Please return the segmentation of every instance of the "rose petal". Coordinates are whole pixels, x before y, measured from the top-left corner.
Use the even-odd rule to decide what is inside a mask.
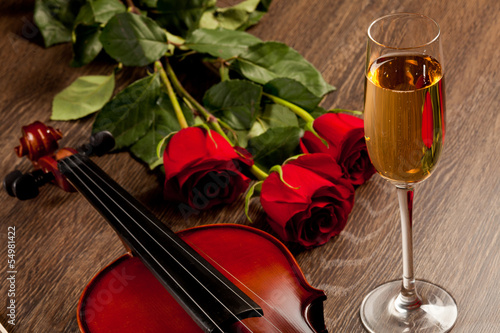
[[[375,172],[375,170],[369,161],[364,137],[363,120],[353,116],[338,113],[340,114],[326,114],[317,118],[314,123],[314,127],[317,133],[328,142],[329,147],[327,149],[321,140],[308,131],[306,132],[301,140],[301,147],[304,152],[315,153],[327,153],[333,157],[341,167],[345,178],[350,180],[353,185],[360,185],[370,178]],[[353,154],[358,154],[359,159],[354,160]],[[358,172],[362,167],[364,168],[363,172]],[[350,175],[352,171],[356,174],[354,176]]]
[[[180,186],[183,187],[186,181],[192,174],[204,171],[208,172],[212,171],[217,172],[226,171],[230,171],[240,175],[246,178],[248,178],[240,173],[234,164],[232,160],[227,161],[219,160],[208,159],[200,162],[198,165],[189,165],[183,170],[179,172],[176,176],[179,180]],[[217,181],[215,178],[214,181],[219,182],[224,180]]]
[[[241,147],[236,146],[234,149],[239,156],[240,157],[239,160],[240,161],[248,166],[252,166],[254,163],[253,158],[250,152],[249,152],[245,149]]]
[[[325,205],[318,204],[308,210],[307,214],[300,214],[295,217],[290,225],[296,225],[298,229],[294,232],[296,235],[296,242],[308,249],[309,248],[321,245],[327,242],[332,236],[339,234],[346,223],[340,225],[337,221],[337,217],[334,213],[335,207],[330,203],[325,203]]]
[[[309,170],[331,181],[341,178],[343,174],[343,172],[341,168],[333,158],[331,155],[323,153],[316,153],[312,154],[309,154],[288,162],[289,165],[296,165]]]
[[[331,182],[309,170],[300,167],[295,165],[287,165],[282,166],[284,180],[290,185],[297,188],[290,188],[281,181],[277,173],[271,173],[262,185],[261,198],[261,203],[264,209],[272,219],[284,225],[290,218],[298,212],[304,210],[311,203],[311,199],[318,188],[333,186]],[[270,207],[280,207],[277,209]]]
[[[351,149],[354,144],[364,137],[364,121],[356,117],[340,113],[329,113],[318,117],[314,123],[314,127],[318,134],[327,140],[330,146],[329,151],[337,161],[341,161],[343,158],[345,153]]]
[[[210,131],[211,137],[208,134],[206,130],[196,127],[190,127],[182,129],[172,137],[168,143],[164,153],[164,165],[166,173],[166,178],[170,178],[174,177],[180,172],[188,166],[196,165],[207,160],[229,160],[241,158],[234,150],[228,142],[220,135],[214,131]]]

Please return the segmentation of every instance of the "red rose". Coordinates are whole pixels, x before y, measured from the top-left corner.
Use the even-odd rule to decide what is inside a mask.
[[[301,141],[301,148],[304,153],[327,153],[331,155],[341,167],[343,172],[343,177],[351,181],[352,185],[361,185],[373,175],[376,171],[370,161],[368,154],[364,137],[364,127],[363,120],[350,115],[338,113],[329,113],[321,116],[316,119],[313,126],[315,130],[321,137],[327,141],[328,147],[317,137],[313,133],[306,131]]]
[[[231,203],[247,188],[251,180],[240,171],[240,164],[251,166],[254,162],[249,158],[250,154],[242,148],[233,148],[222,136],[215,132],[196,127],[190,127],[181,130],[172,136],[165,149],[163,158],[166,178],[165,183],[165,199],[186,202],[192,207],[199,210],[207,209],[221,203]]]
[[[284,241],[295,242],[307,248],[324,244],[333,236],[337,235],[344,228],[349,214],[353,206],[354,196],[354,189],[350,182],[343,178],[341,168],[329,154],[307,154],[282,166],[283,178],[286,183],[294,188],[288,186],[280,180],[279,173],[272,172],[262,185],[261,196],[261,204],[268,216],[268,222],[273,229]]]

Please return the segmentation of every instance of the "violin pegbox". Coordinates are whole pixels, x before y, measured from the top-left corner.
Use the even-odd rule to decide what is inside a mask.
[[[113,148],[115,144],[113,136],[108,132],[100,132],[93,135],[90,139],[90,143],[84,145],[77,150],[72,148],[65,148],[59,149],[58,142],[63,136],[61,131],[46,125],[38,120],[33,123],[22,127],[23,136],[19,139],[20,145],[15,148],[16,154],[20,157],[26,156],[34,165],[35,171],[24,174],[17,170],[10,173],[5,177],[3,184],[8,194],[21,200],[25,200],[35,198],[39,193],[38,188],[50,182],[55,184],[66,192],[72,192],[76,190],[73,187],[60,172],[58,168],[58,161],[64,158],[74,154],[82,153],[89,156],[94,154],[100,156]]]

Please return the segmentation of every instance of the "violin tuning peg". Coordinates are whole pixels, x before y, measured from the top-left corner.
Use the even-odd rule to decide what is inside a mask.
[[[94,154],[98,156],[102,156],[103,155],[114,148],[115,144],[115,140],[112,134],[108,131],[102,131],[92,135],[90,138],[90,145],[95,148],[94,149]]]
[[[16,170],[7,175],[4,181],[4,187],[9,195],[16,197],[20,200],[26,200],[34,198],[39,194],[39,187],[40,187],[54,179],[53,174],[49,173],[45,173],[41,170],[37,170],[31,173],[23,174]]]
[[[23,175],[19,170],[15,170],[11,172],[4,178],[3,185],[4,188],[10,197],[15,197],[15,195],[13,189],[13,184]]]
[[[79,150],[86,154],[84,155],[90,156],[92,155],[101,156],[114,148],[115,144],[115,140],[112,134],[108,131],[102,131],[94,134],[90,137],[89,143],[82,146]]]
[[[39,195],[39,191],[38,186],[35,180],[35,176],[34,178],[30,173],[23,175],[16,180],[13,184],[12,189],[15,196],[20,200],[25,200],[32,199]]]

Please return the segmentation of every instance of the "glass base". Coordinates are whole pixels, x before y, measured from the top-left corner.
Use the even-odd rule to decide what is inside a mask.
[[[422,301],[421,306],[415,309],[404,312],[398,311],[395,306],[395,301],[401,289],[401,280],[386,283],[378,287],[366,296],[361,306],[360,313],[363,324],[368,331],[374,333],[446,332],[450,331],[457,319],[457,308],[455,300],[443,289],[431,283],[419,280],[415,281],[416,290]]]

